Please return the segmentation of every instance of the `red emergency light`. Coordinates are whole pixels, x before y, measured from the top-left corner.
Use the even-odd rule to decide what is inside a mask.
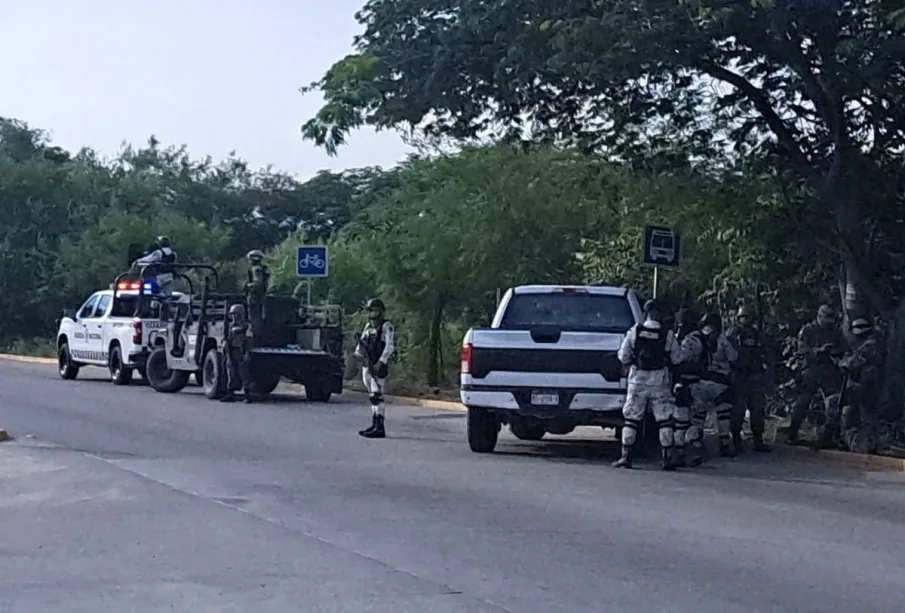
[[[117,290],[141,290],[141,281],[122,281],[117,284]]]

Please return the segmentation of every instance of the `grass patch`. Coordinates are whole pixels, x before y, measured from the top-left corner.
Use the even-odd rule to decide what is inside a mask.
[[[46,339],[19,339],[0,346],[0,353],[33,357],[52,358],[56,357],[57,353],[56,347],[54,341]]]

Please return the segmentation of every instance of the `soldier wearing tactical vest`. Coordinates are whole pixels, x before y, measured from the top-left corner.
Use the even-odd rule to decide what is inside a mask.
[[[766,369],[765,358],[759,330],[756,325],[753,309],[744,304],[737,312],[736,323],[726,333],[726,337],[737,351],[739,356],[735,366],[735,377],[733,383],[733,398],[734,404],[730,421],[730,429],[735,450],[739,451],[743,450],[741,432],[746,410],[750,415],[750,422],[753,439],[753,450],[763,452],[770,452],[763,439],[765,424],[765,379]]]
[[[245,306],[239,304],[233,304],[229,310],[229,326],[225,351],[225,356],[227,380],[227,393],[221,398],[221,402],[235,402],[235,392],[243,390],[245,403],[251,403],[249,360],[253,341],[253,333],[246,318]]]
[[[672,330],[663,325],[666,313],[665,307],[655,300],[645,304],[643,323],[635,325],[628,331],[618,352],[618,356],[623,365],[630,366],[626,399],[623,409],[622,450],[620,459],[613,464],[617,468],[632,468],[635,445],[647,411],[651,412],[657,424],[661,451],[661,468],[668,471],[675,470],[676,466],[673,456],[674,436],[672,421],[675,405],[672,393],[670,368],[681,361],[681,351]]]
[[[699,315],[691,309],[684,308],[679,310],[676,317],[676,335],[682,351],[682,361],[673,368],[673,389],[676,407],[674,414],[674,432],[676,465],[680,467],[699,465],[703,460],[703,431],[692,429],[691,415],[693,403],[692,386],[700,381],[701,361],[704,341],[699,329]],[[690,458],[686,457],[686,446],[690,446],[693,453]]]
[[[264,254],[259,250],[251,250],[246,256],[249,263],[247,274],[247,281],[244,286],[248,307],[248,313],[252,328],[256,332],[260,334],[264,315],[263,310],[265,298],[268,290],[270,274],[268,267],[263,262]]]
[[[134,267],[157,265],[151,270],[154,272],[158,295],[165,297],[171,296],[173,283],[175,278],[173,268],[168,265],[177,263],[177,255],[171,246],[170,239],[165,236],[159,236],[154,244],[149,247],[147,254],[138,259],[133,263]]]
[[[372,299],[367,302],[368,321],[357,343],[355,354],[363,361],[362,376],[364,385],[369,394],[372,416],[372,423],[370,427],[359,431],[359,435],[368,438],[385,438],[385,432],[383,399],[388,373],[388,364],[395,350],[395,331],[393,326],[385,317],[386,307],[380,299]]]

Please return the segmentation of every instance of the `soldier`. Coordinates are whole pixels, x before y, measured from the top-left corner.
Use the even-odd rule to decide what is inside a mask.
[[[385,438],[383,398],[388,372],[388,363],[395,350],[395,333],[393,325],[385,318],[386,305],[379,299],[370,299],[366,306],[368,313],[368,322],[357,343],[355,354],[363,361],[362,376],[364,385],[369,394],[372,416],[372,423],[370,427],[359,431],[359,435],[368,438]]]
[[[652,413],[657,424],[661,451],[661,469],[669,471],[676,470],[673,454],[674,436],[672,422],[675,406],[671,388],[670,367],[681,361],[681,350],[672,330],[662,325],[666,309],[656,301],[649,301],[645,306],[645,319],[643,323],[635,325],[628,331],[618,352],[618,356],[623,365],[630,366],[627,394],[623,411],[625,421],[622,431],[622,451],[620,459],[614,463],[615,467],[632,469],[634,449],[638,432],[648,411]]]
[[[737,323],[727,331],[726,336],[738,353],[733,384],[733,398],[734,404],[730,421],[730,430],[734,448],[738,453],[743,449],[741,433],[745,412],[749,411],[754,451],[767,452],[771,451],[765,444],[763,438],[765,426],[765,379],[766,365],[759,330],[754,322],[753,309],[744,304],[737,312]]]
[[[263,262],[264,254],[259,250],[251,250],[246,256],[249,263],[247,274],[247,281],[244,286],[252,329],[256,332],[260,333],[264,315],[263,312],[264,300],[268,290],[270,274],[268,267]]]
[[[722,320],[717,313],[707,313],[702,319],[700,332],[703,343],[703,348],[700,358],[701,369],[700,380],[691,386],[693,400],[692,419],[692,428],[695,440],[701,440],[707,413],[715,407],[716,418],[720,444],[720,455],[726,457],[734,457],[735,451],[731,444],[730,429],[730,419],[733,407],[730,389],[732,366],[738,359],[738,353],[722,332]]]
[[[841,330],[837,325],[835,315],[829,305],[820,305],[816,319],[802,327],[799,333],[797,351],[804,361],[797,397],[792,412],[788,433],[787,443],[794,445],[799,443],[799,431],[814,395],[820,389],[827,396],[838,391],[842,379],[833,360],[842,356],[844,352],[845,340]]]
[[[877,453],[879,429],[879,394],[882,381],[885,352],[873,325],[867,319],[859,318],[850,323],[853,337],[851,353],[840,362],[840,366],[847,374],[847,381],[843,396],[843,403],[841,421],[841,438],[844,445],[851,451],[861,453]]]
[[[235,402],[235,391],[243,390],[245,403],[251,403],[249,361],[253,340],[253,332],[246,318],[245,306],[238,304],[233,304],[229,310],[229,326],[225,351],[225,356],[227,380],[227,393],[221,398],[221,402]]]
[[[155,279],[158,294],[162,297],[168,297],[172,295],[172,285],[175,279],[173,268],[167,265],[177,263],[177,253],[172,249],[170,239],[165,236],[159,236],[154,244],[150,245],[146,254],[135,261],[133,267],[154,265]]]
[[[682,361],[673,368],[675,407],[674,418],[675,462],[677,466],[698,466],[702,460],[703,430],[695,431],[691,429],[691,410],[693,402],[691,387],[700,380],[701,362],[703,346],[703,339],[699,331],[699,318],[693,310],[684,308],[679,310],[676,316],[676,335],[681,348]],[[694,453],[690,461],[685,456],[686,445],[692,446]]]

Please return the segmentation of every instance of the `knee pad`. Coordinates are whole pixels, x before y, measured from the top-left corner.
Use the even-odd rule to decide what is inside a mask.
[[[674,428],[672,419],[666,419],[668,420],[664,420],[658,421],[656,422],[658,430],[661,430],[667,428]]]
[[[632,430],[636,432],[640,431],[642,426],[642,421],[640,420],[629,419],[625,419],[624,426],[622,427]]]
[[[379,393],[372,393],[369,397],[370,404],[374,406],[378,405],[383,402],[383,398],[382,394],[378,392]]]

